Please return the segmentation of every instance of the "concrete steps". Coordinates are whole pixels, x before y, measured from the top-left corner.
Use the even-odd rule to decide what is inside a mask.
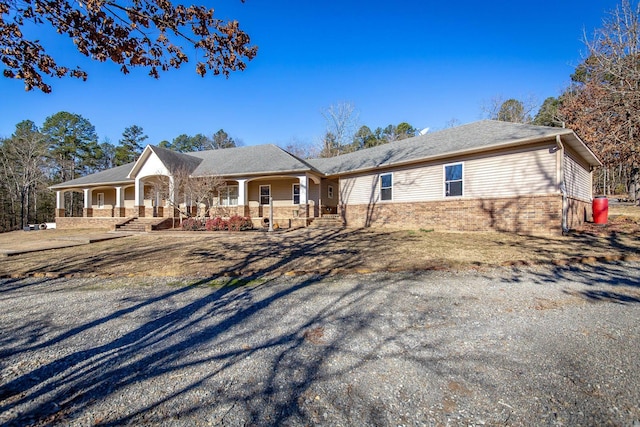
[[[115,225],[115,231],[141,233],[156,230],[167,229],[172,227],[173,221],[171,218],[132,218],[124,223]]]
[[[330,214],[326,215],[321,216],[323,217],[315,218],[308,227],[315,228],[343,228],[344,224],[343,220],[340,215],[334,214]]]

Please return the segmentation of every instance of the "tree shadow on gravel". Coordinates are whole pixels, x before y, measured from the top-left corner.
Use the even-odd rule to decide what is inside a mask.
[[[278,280],[272,274],[303,253],[324,253],[337,269],[348,269],[358,265],[358,257],[348,254],[327,252],[321,240],[317,239],[305,243],[266,245],[232,264],[225,272],[247,271],[265,257],[274,258],[261,269],[239,279],[212,277],[157,293],[150,287],[147,298],[144,287],[132,297],[130,289],[114,290],[113,310],[98,303],[98,312],[82,313],[88,318],[69,316],[74,320],[63,325],[51,321],[59,316],[56,310],[73,310],[75,306],[58,307],[61,301],[92,293],[91,289],[67,288],[64,279],[10,280],[2,282],[3,297],[48,294],[58,303],[32,307],[30,311],[41,310],[37,316],[21,318],[21,322],[5,329],[0,351],[3,372],[0,396],[0,423],[12,425],[35,425],[66,424],[80,418],[87,423],[105,425],[164,423],[206,412],[212,423],[277,424],[293,421],[321,423],[320,413],[314,411],[319,391],[310,389],[319,381],[336,380],[375,360],[377,352],[393,343],[396,337],[377,339],[376,327],[387,327],[389,304],[395,304],[393,296],[398,283],[386,281],[354,285],[345,291],[334,292],[325,274],[307,275],[298,279]],[[374,405],[362,404],[357,411],[358,419],[376,423],[380,415]],[[354,336],[371,336],[370,347],[351,352],[349,347]],[[348,419],[340,402],[322,402]],[[348,360],[330,368],[326,366],[327,360],[337,355]],[[107,411],[99,405],[108,400],[120,405]],[[193,397],[204,391],[209,398]],[[342,233],[339,238],[349,238],[349,234]],[[324,233],[329,239],[334,231]],[[426,316],[429,311],[416,310]]]
[[[67,425],[72,423],[110,426],[183,424],[244,425],[305,425],[332,424],[355,425],[427,424],[455,410],[456,402],[499,388],[489,371],[526,372],[520,362],[483,343],[482,324],[467,316],[467,311],[478,305],[479,296],[438,294],[421,285],[426,274],[410,273],[343,278],[314,275],[285,279],[256,275],[250,280],[210,278],[174,288],[135,287],[94,294],[90,290],[66,289],[64,279],[43,280],[33,288],[21,288],[34,294],[45,287],[54,299],[32,326],[29,319],[7,332],[11,335],[34,334],[29,342],[3,344],[0,423],[11,425]],[[86,321],[78,317],[43,334],[41,320],[60,315],[56,303],[75,298],[79,292],[88,299],[105,298],[91,305]],[[465,350],[469,340],[479,340],[483,352]],[[552,279],[552,274],[537,276],[541,285]],[[506,408],[491,408],[498,417]],[[29,312],[42,305],[35,301]],[[432,280],[442,280],[436,271]]]
[[[540,268],[523,268],[515,267],[511,269],[511,277],[501,279],[506,282],[515,283],[530,280],[541,285],[553,285],[562,280],[570,281],[582,288],[578,290],[565,290],[564,293],[580,297],[591,302],[609,302],[625,304],[640,302],[640,266],[636,263],[628,263],[620,261],[612,262],[595,262],[589,259],[590,263],[577,263],[564,266],[547,266]]]

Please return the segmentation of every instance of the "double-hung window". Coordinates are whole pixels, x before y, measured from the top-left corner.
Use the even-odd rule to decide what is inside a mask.
[[[292,191],[292,200],[294,205],[296,205],[300,204],[300,184],[293,184]]]
[[[445,189],[445,197],[462,196],[463,194],[463,163],[455,163],[457,164],[444,165],[444,173],[445,177],[444,181]]]
[[[393,184],[392,173],[380,175],[380,200],[384,201],[388,201],[392,200],[392,188]]]
[[[238,206],[238,186],[234,185],[232,186],[228,186],[222,187],[219,191],[219,204],[222,206]]]
[[[259,189],[260,195],[260,204],[263,205],[269,205],[270,203],[270,185],[260,185]]]

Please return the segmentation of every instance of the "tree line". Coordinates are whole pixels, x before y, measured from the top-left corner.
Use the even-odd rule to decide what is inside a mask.
[[[55,196],[48,186],[74,179],[103,170],[133,162],[139,157],[148,138],[140,126],[134,125],[125,128],[117,146],[107,141],[98,144],[98,136],[91,122],[80,115],[67,112],[59,112],[46,118],[40,127],[28,119],[16,124],[14,133],[9,137],[0,139],[0,231],[19,230],[28,224],[52,221],[55,215]],[[194,136],[180,135],[171,141],[162,141],[159,145],[182,152],[234,147],[237,142],[221,128],[211,138],[200,134]],[[81,216],[83,207],[82,194],[67,191],[64,201],[65,210],[75,216]]]

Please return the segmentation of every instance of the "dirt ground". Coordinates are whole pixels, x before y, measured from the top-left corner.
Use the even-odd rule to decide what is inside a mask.
[[[161,232],[135,235],[78,246],[21,254],[0,259],[0,277],[118,276],[185,276],[194,277],[233,276],[252,277],[268,275],[318,273],[362,273],[388,271],[411,271],[449,269],[478,269],[495,266],[542,264],[592,263],[601,260],[640,260],[640,206],[614,205],[610,207],[609,223],[605,225],[590,224],[565,236],[541,237],[520,236],[508,233],[442,233],[425,230],[355,229],[302,229],[269,233],[262,231],[240,232]],[[0,250],[21,247],[36,247],[45,240],[59,243],[83,237],[104,236],[106,230],[45,230],[27,232],[19,231],[0,234]]]

